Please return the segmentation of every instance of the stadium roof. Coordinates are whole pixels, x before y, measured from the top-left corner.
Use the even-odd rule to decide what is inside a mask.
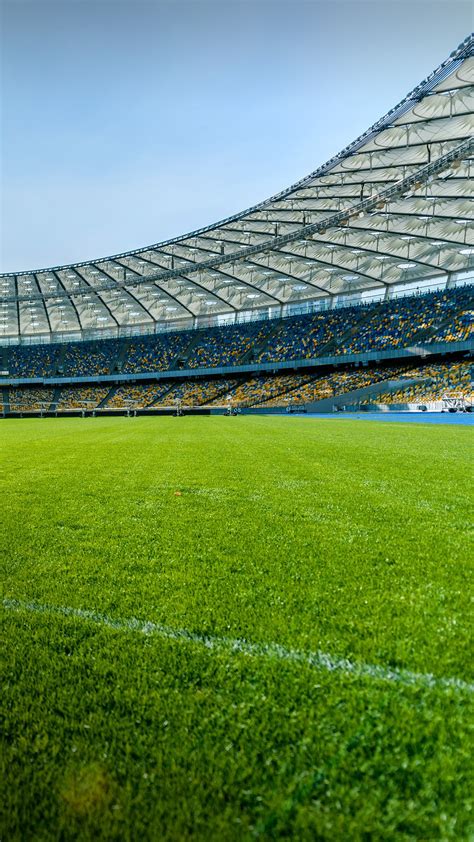
[[[266,201],[208,227],[151,246],[100,259],[46,269],[0,275],[0,339],[66,335],[95,330],[150,328],[156,324],[297,303],[328,296],[388,289],[395,284],[439,278],[474,267],[473,185],[474,119],[474,36],[470,35],[432,74],[356,141],[311,174]]]

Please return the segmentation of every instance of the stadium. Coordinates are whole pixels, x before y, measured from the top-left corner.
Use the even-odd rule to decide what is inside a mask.
[[[468,39],[445,62],[364,135],[323,166],[278,195],[220,223],[156,245],[86,263],[0,276],[3,415],[166,411],[181,406],[181,411],[218,411],[218,407],[323,409],[364,404],[430,405],[470,407],[472,402],[470,366],[474,251],[472,232],[472,39]]]
[[[467,840],[472,829],[468,740],[473,685],[469,677],[469,536],[467,528],[472,450],[468,420],[474,403],[472,371],[474,251],[473,202],[474,36],[467,37],[442,64],[350,145],[288,189],[215,224],[142,248],[88,261],[0,275],[0,372],[3,510],[5,693],[4,839],[320,839]],[[384,423],[402,412],[419,424]]]

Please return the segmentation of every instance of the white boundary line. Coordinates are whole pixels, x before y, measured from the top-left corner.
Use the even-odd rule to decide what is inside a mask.
[[[4,598],[3,607],[8,610],[29,612],[57,616],[72,617],[120,631],[135,632],[143,635],[198,644],[210,650],[233,652],[253,657],[268,658],[309,665],[317,669],[357,677],[418,687],[450,689],[473,693],[474,685],[454,677],[437,677],[428,673],[418,673],[407,670],[357,662],[318,651],[312,652],[290,649],[275,643],[253,643],[243,639],[213,636],[167,626],[134,618],[126,619],[116,619],[95,611],[65,606],[57,606]]]

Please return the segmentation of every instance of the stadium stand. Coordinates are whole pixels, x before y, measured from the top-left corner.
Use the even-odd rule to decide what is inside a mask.
[[[104,405],[106,408],[117,409],[125,408],[134,409],[141,409],[154,404],[158,400],[167,393],[170,387],[170,383],[159,384],[156,383],[152,384],[125,384],[118,387],[110,392]]]
[[[71,343],[66,346],[64,357],[63,373],[69,376],[75,376],[101,374],[108,374],[113,371],[115,360],[118,350],[118,343],[105,340],[98,342]]]
[[[472,337],[474,320],[473,290],[470,286],[376,303],[269,321],[150,336],[132,340],[109,340],[70,343],[65,345],[12,347],[6,349],[8,373],[14,377],[45,377],[57,375],[67,377],[103,375],[117,372],[128,374],[170,370],[226,367],[251,363],[284,362],[408,347],[415,341],[420,344],[447,343],[466,340]],[[252,349],[260,349],[253,357]]]
[[[414,341],[430,343],[438,340],[438,336],[443,334],[443,324],[448,323],[451,327],[444,332],[443,341],[455,341],[462,338],[467,338],[472,331],[472,315],[466,309],[472,299],[472,293],[467,287],[423,296],[414,296],[404,299],[386,302],[370,309],[368,316],[357,328],[350,341],[342,341],[336,350],[336,354],[359,353],[366,351],[391,348],[407,347]],[[462,323],[464,332],[454,326]]]
[[[200,406],[209,405],[213,402],[218,405],[223,405],[225,402],[224,396],[226,396],[232,388],[234,384],[232,380],[188,380],[176,384],[154,405],[169,406],[173,406],[179,403],[185,406]]]
[[[292,374],[284,374],[273,376],[263,376],[251,377],[240,383],[230,390],[225,397],[226,402],[229,398],[233,405],[241,407],[252,407],[277,398],[284,404],[285,397],[292,393],[295,389],[301,386],[309,380],[308,375]]]
[[[423,382],[395,391],[378,395],[377,402],[381,404],[404,404],[422,402],[438,401],[449,395],[455,394],[470,399],[474,402],[473,373],[473,366],[469,363],[454,362],[434,365],[428,365],[410,370],[410,377],[424,377]]]
[[[56,403],[56,411],[79,409],[89,410],[94,409],[106,398],[110,390],[107,386],[103,387],[99,386],[91,387],[85,387],[78,386],[74,387],[62,387],[59,393]]]
[[[316,358],[324,354],[343,355],[392,348],[407,347],[416,339],[419,343],[438,341],[455,341],[472,336],[473,319],[471,286],[442,292],[404,298],[305,317],[285,320],[274,334],[266,348],[260,354],[259,361],[266,361]],[[446,323],[450,324],[446,329],[441,326]]]
[[[166,370],[175,367],[174,364],[180,356],[184,354],[192,339],[192,333],[185,331],[181,333],[162,334],[132,341],[127,348],[121,370],[125,373],[131,373]]]
[[[9,401],[11,412],[33,412],[48,411],[53,401],[54,393],[52,389],[42,389],[25,387],[9,388]]]
[[[330,350],[332,345],[336,346],[341,337],[357,323],[364,312],[364,308],[354,307],[298,317],[283,320],[276,330],[271,336],[266,346],[258,356],[257,361],[262,362],[284,361],[315,358]]]
[[[14,377],[45,377],[55,375],[58,371],[59,360],[61,352],[64,351],[64,346],[58,345],[45,346],[39,345],[33,345],[31,346],[13,346],[6,349],[7,357],[7,367],[10,374]]]
[[[366,369],[354,371],[339,371],[326,375],[313,377],[288,388],[284,394],[284,401],[298,403],[309,403],[340,395],[350,391],[374,384],[400,376],[401,373],[406,371],[406,367],[385,367],[368,370]],[[268,398],[264,392],[254,403],[263,403],[267,406],[275,406],[281,404],[281,395],[275,395]]]
[[[363,399],[361,403],[391,404],[441,400],[448,392],[474,400],[472,379],[473,367],[469,362],[454,359],[448,362],[417,364],[415,360],[398,365],[351,368],[321,372],[254,374],[232,378],[218,377],[212,379],[195,377],[180,380],[170,379],[156,382],[85,386],[80,384],[65,383],[54,390],[29,386],[2,388],[3,413],[89,411],[167,409],[201,407],[268,408],[312,404],[319,401],[351,393],[356,390],[389,381],[395,383],[405,379],[411,381],[407,386],[380,392],[375,399]]]
[[[432,342],[447,342],[464,341],[472,338],[473,333],[474,313],[473,304],[464,309],[453,313],[449,322],[445,324],[433,333],[430,340]]]
[[[229,367],[241,363],[252,347],[259,346],[265,339],[269,331],[268,323],[263,324],[256,323],[250,324],[209,329],[204,334],[198,344],[194,346],[187,362],[187,368]]]

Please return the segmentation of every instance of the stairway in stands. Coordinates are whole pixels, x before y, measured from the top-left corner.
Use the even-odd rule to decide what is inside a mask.
[[[94,409],[106,408],[109,400],[114,396],[118,389],[121,384],[116,384],[111,387],[105,396],[97,405]]]
[[[2,395],[3,413],[6,414],[10,412],[9,393],[9,388],[5,386],[1,388]]]
[[[264,396],[259,399],[251,400],[244,405],[247,406],[263,406],[264,404],[277,398],[291,398],[292,393],[313,380],[313,377],[308,376],[308,378],[290,388],[282,386],[280,391],[275,391],[272,395]]]
[[[221,383],[219,386],[217,381],[216,386],[217,390],[210,399],[205,399],[200,403],[196,403],[197,406],[206,406],[210,403],[214,403],[216,400],[221,398],[223,399],[231,393],[234,387],[229,388],[229,384]],[[235,387],[239,384],[234,380]]]
[[[0,371],[9,371],[8,351],[6,346],[2,346],[0,349]]]
[[[440,330],[453,324],[453,315],[452,313],[448,316],[444,315],[427,328],[423,328],[413,335],[410,340],[410,347],[419,344],[425,345],[430,343],[430,339]]]
[[[124,340],[120,343],[118,352],[114,362],[110,365],[108,374],[121,373],[122,369],[127,356],[131,342],[132,340],[128,339]]]
[[[202,340],[203,331],[197,330],[190,336],[190,340],[185,349],[180,351],[171,361],[168,370],[172,371],[177,370],[185,369],[189,366],[187,365],[192,353]]]
[[[261,326],[268,329],[265,334],[258,344],[252,344],[250,348],[245,352],[238,362],[238,365],[243,365],[252,364],[257,360],[261,353],[266,352],[268,344],[282,324],[282,319],[277,319],[274,321],[269,321],[267,325]]]
[[[54,389],[53,393],[53,397],[50,405],[48,411],[50,412],[54,412],[57,410],[57,406],[61,393],[61,386],[56,386]]]
[[[65,374],[65,358],[68,345],[64,344],[59,346],[59,352],[57,361],[55,366],[55,370],[50,372],[52,376],[58,375],[61,376]]]
[[[373,314],[372,310],[369,308],[360,314],[355,323],[354,323],[344,331],[341,333],[337,334],[317,349],[315,357],[333,356],[335,350],[339,347],[350,343],[351,339],[356,336],[362,326],[370,319]]]
[[[158,383],[157,388],[164,387],[162,392],[161,390],[152,401],[146,405],[146,408],[150,408],[156,405],[158,401],[161,401],[163,397],[171,391],[176,385],[176,381],[169,381],[165,384],[167,385]]]

